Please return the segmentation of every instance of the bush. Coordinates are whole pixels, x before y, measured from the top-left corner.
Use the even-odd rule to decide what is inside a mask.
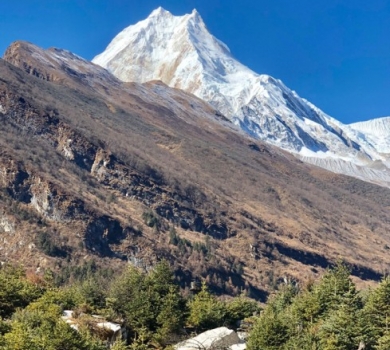
[[[158,230],[160,229],[160,220],[156,213],[152,212],[154,211],[148,210],[150,211],[147,211],[142,214],[142,218],[147,226],[154,228]]]

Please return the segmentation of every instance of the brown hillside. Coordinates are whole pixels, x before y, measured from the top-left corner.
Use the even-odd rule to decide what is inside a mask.
[[[2,243],[0,260],[19,260],[33,268],[51,268],[56,269],[94,259],[100,263],[121,267],[127,260],[148,265],[162,257],[170,258],[185,284],[193,275],[205,278],[220,292],[234,293],[245,287],[255,296],[262,297],[275,286],[279,278],[289,277],[301,280],[316,276],[321,270],[341,258],[351,264],[354,274],[362,280],[375,280],[389,270],[390,228],[390,190],[304,164],[290,155],[243,135],[206,103],[185,92],[169,88],[158,82],[143,84],[123,84],[106,71],[65,51],[52,49],[46,51],[20,41],[9,48],[0,64],[0,117],[2,125],[0,132],[0,236]]]

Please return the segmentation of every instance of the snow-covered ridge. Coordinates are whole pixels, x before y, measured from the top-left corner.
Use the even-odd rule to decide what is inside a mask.
[[[382,136],[386,136],[390,135],[390,117],[385,117],[381,118],[377,118],[372,120],[350,124],[350,127],[363,133],[369,133],[373,135]]]
[[[160,80],[170,86],[192,93],[210,103],[247,133],[295,154],[312,163],[311,159],[320,159],[317,164],[333,171],[349,174],[356,172],[357,177],[364,178],[359,169],[363,167],[371,167],[373,163],[381,162],[386,165],[388,161],[385,153],[390,153],[389,121],[376,121],[371,124],[356,124],[347,126],[330,117],[315,106],[284,85],[281,81],[267,75],[257,74],[234,59],[227,46],[210,34],[204,22],[196,10],[183,16],[175,16],[160,7],[152,12],[148,18],[126,28],[114,38],[105,51],[93,59],[94,63],[101,65],[123,81],[144,82],[152,80]],[[370,171],[370,181],[376,176]],[[339,159],[343,162],[333,162]],[[349,168],[348,163],[354,165]]]
[[[390,117],[384,117],[362,122],[354,123],[349,125],[350,128],[358,132],[358,136],[361,143],[366,143],[370,145],[374,148],[380,153],[385,154],[390,154]],[[386,160],[390,162],[390,156],[385,156]]]

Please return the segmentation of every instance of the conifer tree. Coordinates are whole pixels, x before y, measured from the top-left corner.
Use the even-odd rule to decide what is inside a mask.
[[[370,292],[367,299],[363,312],[366,324],[368,325],[370,337],[372,341],[370,343],[376,344],[379,338],[386,337],[382,339],[382,343],[385,342],[390,332],[390,277],[385,277],[381,282],[378,287]]]
[[[200,292],[196,295],[189,305],[189,313],[188,322],[192,325],[202,330],[214,328],[223,325],[224,320],[226,316],[226,308],[224,304],[212,295],[209,292],[205,283],[202,283],[202,287]]]
[[[386,331],[378,340],[377,343],[374,348],[376,349],[374,350],[389,350],[390,348],[390,331]]]
[[[345,294],[348,293],[353,285],[352,281],[350,279],[350,271],[343,263],[338,263],[333,269],[329,270],[324,274],[322,278],[318,284],[314,286],[313,291],[315,296],[318,301],[319,305],[319,312],[317,316],[325,314],[331,310],[337,307],[340,302]]]
[[[284,345],[288,339],[288,329],[287,325],[283,322],[283,318],[272,308],[267,308],[262,314],[250,334],[247,345],[247,350],[277,350],[282,349]]]

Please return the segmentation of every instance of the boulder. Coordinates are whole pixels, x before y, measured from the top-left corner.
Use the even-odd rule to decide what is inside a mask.
[[[186,340],[174,346],[175,350],[209,350],[226,349],[233,345],[240,343],[240,340],[236,332],[225,327],[218,327],[220,328],[213,329],[200,334],[193,338]]]

